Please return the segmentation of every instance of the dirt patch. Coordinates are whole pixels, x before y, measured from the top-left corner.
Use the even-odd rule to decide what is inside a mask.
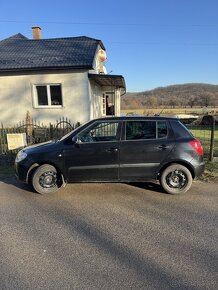
[[[218,175],[214,174],[215,173],[208,171],[210,170],[205,170],[204,174],[198,179],[205,182],[211,182],[218,183]]]

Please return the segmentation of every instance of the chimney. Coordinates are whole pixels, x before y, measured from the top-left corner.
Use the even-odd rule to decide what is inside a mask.
[[[34,26],[36,27],[32,27],[33,39],[37,40],[41,39],[41,28],[38,26]]]

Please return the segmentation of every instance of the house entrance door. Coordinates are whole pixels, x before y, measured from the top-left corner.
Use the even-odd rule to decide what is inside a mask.
[[[103,115],[108,116],[115,116],[115,93],[113,92],[107,92],[103,94]]]

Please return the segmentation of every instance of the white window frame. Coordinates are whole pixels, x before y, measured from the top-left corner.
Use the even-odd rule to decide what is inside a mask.
[[[107,115],[107,110],[106,101],[107,101],[106,97],[108,96],[112,96],[113,99],[114,113],[115,116],[115,109],[116,111],[115,104],[115,92],[109,91],[111,92],[104,92],[102,98],[101,106],[101,110],[102,116],[113,116],[111,115]]]
[[[102,107],[101,105],[102,111],[102,116],[106,116],[106,95],[107,94],[103,93],[102,100]]]
[[[62,108],[63,106],[63,102],[62,85],[59,83],[48,83],[44,84],[34,84],[33,87],[33,100],[34,108]],[[51,99],[50,86],[60,86],[61,92],[62,105],[52,105],[51,103]],[[48,105],[40,105],[38,104],[38,100],[37,87],[39,86],[45,86],[47,89]]]

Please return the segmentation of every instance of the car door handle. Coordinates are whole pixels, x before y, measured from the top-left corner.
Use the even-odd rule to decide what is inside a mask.
[[[159,146],[158,145],[158,149],[163,150],[165,150],[171,147],[169,146],[164,144]]]
[[[116,153],[114,152],[118,152],[118,148],[108,148],[110,149],[106,149],[106,152],[112,153],[112,152]]]

